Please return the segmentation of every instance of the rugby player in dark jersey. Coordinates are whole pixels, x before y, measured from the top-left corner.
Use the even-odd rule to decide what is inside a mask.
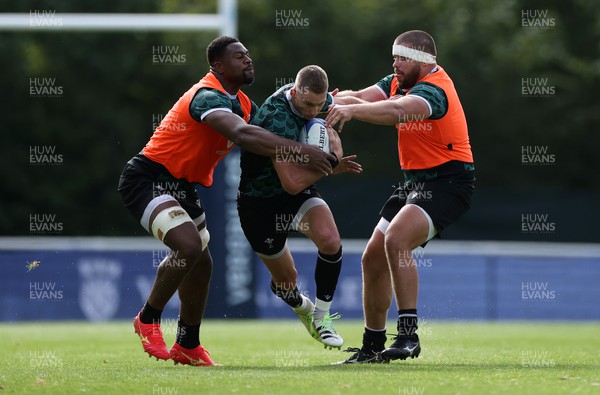
[[[329,314],[342,264],[342,247],[338,230],[330,210],[314,185],[323,175],[305,168],[288,160],[295,152],[282,149],[280,157],[266,158],[244,150],[241,157],[241,177],[238,202],[238,210],[242,227],[249,243],[271,273],[271,290],[294,310],[311,336],[330,348],[340,348],[344,341],[335,330],[333,322],[339,315]],[[307,66],[299,71],[294,83],[284,86],[267,99],[251,122],[268,130],[274,134],[296,142],[300,140],[301,132],[307,121],[316,117],[318,113],[326,111],[332,102],[332,96],[327,92],[328,80],[325,71],[317,66]],[[298,289],[296,268],[286,241],[290,232],[299,232],[311,239],[318,249],[315,269],[316,299],[315,304]],[[349,172],[357,174],[362,171],[361,166],[352,160],[357,156],[342,157],[341,142],[335,131],[329,128],[330,144],[340,163],[334,168],[334,174]]]

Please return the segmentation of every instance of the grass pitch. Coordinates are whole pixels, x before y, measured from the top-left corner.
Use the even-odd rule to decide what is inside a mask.
[[[169,361],[157,361],[146,356],[130,322],[93,324],[87,322],[0,324],[0,394],[146,394],[151,395],[174,394],[391,394],[406,395],[429,394],[600,394],[600,323],[542,323],[428,322],[419,329],[423,351],[418,359],[381,364],[331,366],[332,362],[344,359],[351,354],[325,349],[309,336],[298,321],[266,321],[206,320],[202,328],[203,345],[211,351],[213,359],[224,366],[208,368],[174,365]],[[360,346],[362,321],[342,321],[336,326],[345,339],[345,346]],[[163,325],[168,346],[174,341],[175,321],[167,320]]]

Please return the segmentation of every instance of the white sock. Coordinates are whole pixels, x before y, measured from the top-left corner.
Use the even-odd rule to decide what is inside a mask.
[[[325,315],[329,314],[330,309],[332,302],[332,301],[327,302],[319,299],[320,298],[316,298],[315,309],[313,317],[314,317],[314,320],[321,320],[323,319]]]
[[[292,308],[296,311],[306,312],[307,309],[308,311],[310,301],[308,298],[303,295],[300,295],[302,299],[302,304],[299,306],[295,308]]]

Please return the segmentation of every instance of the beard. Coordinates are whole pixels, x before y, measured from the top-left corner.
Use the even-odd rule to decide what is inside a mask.
[[[249,85],[254,81],[254,72],[253,70],[251,71],[245,71],[243,75],[243,80],[244,84]]]
[[[419,77],[420,71],[418,67],[414,67],[413,69],[406,74],[403,75],[403,80],[400,82],[399,87],[401,89],[411,89],[417,82]]]

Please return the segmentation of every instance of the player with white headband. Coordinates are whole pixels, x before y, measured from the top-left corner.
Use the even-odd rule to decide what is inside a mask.
[[[417,357],[421,350],[417,329],[418,270],[412,255],[412,250],[427,243],[449,225],[453,223],[469,209],[474,186],[474,168],[466,120],[459,98],[452,81],[444,69],[437,64],[435,42],[429,34],[423,31],[416,30],[406,32],[397,37],[392,47],[394,73],[387,76],[374,85],[358,91],[341,91],[335,96],[336,104],[330,107],[326,122],[341,131],[345,122],[354,119],[376,124],[397,125],[400,164],[404,180],[387,201],[380,212],[381,217],[362,256],[363,286],[363,303],[365,322],[362,347],[348,349],[353,355],[341,363],[372,363]],[[398,332],[391,346],[385,350],[387,313],[391,303],[393,293],[398,309]]]
[[[434,64],[436,63],[436,56],[426,52],[416,49],[402,45],[392,45],[392,56],[397,56],[411,59],[421,63]]]

